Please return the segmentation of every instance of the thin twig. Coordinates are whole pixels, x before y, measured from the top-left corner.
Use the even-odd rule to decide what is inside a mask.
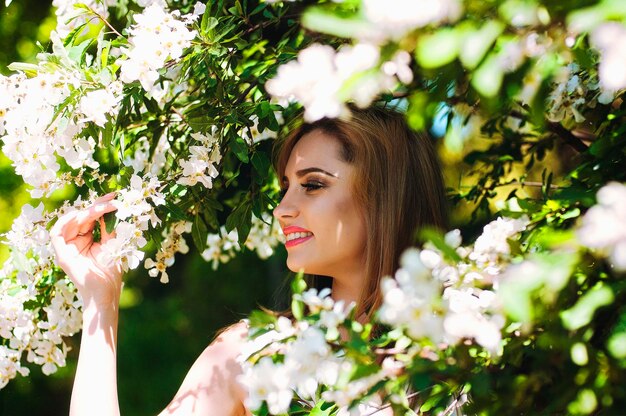
[[[564,127],[558,122],[552,122],[548,121],[547,125],[549,131],[553,133],[562,138],[565,142],[567,144],[580,153],[584,152],[589,148],[584,143],[569,130]]]
[[[516,186],[518,185],[532,187],[541,187],[545,185],[540,182],[524,181],[518,181],[514,180],[507,183],[498,184],[494,185],[495,187],[512,186]],[[464,185],[460,184],[458,189],[463,189],[472,188],[474,185]],[[551,184],[550,187],[552,189],[561,189],[561,187],[557,185]]]
[[[568,145],[580,153],[584,152],[589,148],[584,143],[569,130],[562,126],[559,122],[555,122],[546,120],[547,127],[548,131],[556,135],[562,139]],[[520,111],[512,110],[509,115],[516,118],[523,120],[526,118]]]
[[[110,28],[117,36],[122,37],[124,36],[116,30],[104,17],[88,5],[84,5],[89,9],[89,11],[97,16],[102,20],[104,24]]]

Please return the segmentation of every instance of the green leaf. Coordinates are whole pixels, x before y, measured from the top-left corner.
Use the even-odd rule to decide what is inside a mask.
[[[561,290],[568,281],[572,273],[574,267],[580,259],[576,253],[562,252],[563,253],[548,252],[535,255],[526,259],[523,263],[509,267],[506,273],[506,277],[500,283],[499,292],[502,298],[502,302],[508,315],[514,320],[525,323],[531,323],[535,316],[534,306],[538,299],[545,303],[552,302],[557,293]]]
[[[185,220],[189,219],[188,218],[185,212],[178,206],[174,204],[168,203],[162,207],[168,212],[170,218],[175,221]]]
[[[330,416],[332,411],[335,410],[335,406],[324,402],[325,401],[319,401],[314,408],[310,411],[309,415],[312,416]]]
[[[271,163],[268,156],[265,152],[256,151],[252,156],[251,161],[254,168],[261,178],[264,179],[267,177]]]
[[[200,116],[198,117],[192,117],[187,120],[189,125],[194,132],[198,132],[203,133],[209,130],[214,124],[214,120],[207,116]]]
[[[490,20],[483,27],[476,31],[465,34],[464,38],[461,42],[461,47],[459,53],[459,59],[464,66],[469,69],[474,69],[480,62],[502,32],[505,26],[500,21]]]
[[[422,241],[429,241],[447,257],[453,261],[457,262],[461,261],[461,257],[456,252],[453,248],[446,244],[444,237],[440,232],[431,228],[424,228],[420,231],[419,236]]]
[[[590,323],[596,310],[601,307],[611,304],[614,299],[614,295],[612,289],[599,281],[593,288],[583,295],[573,307],[560,313],[564,327],[570,330],[576,330]]]
[[[208,230],[204,221],[202,218],[201,214],[197,214],[193,222],[192,231],[192,238],[196,247],[200,253],[205,251],[208,234]]]
[[[492,54],[482,64],[472,75],[471,84],[480,94],[486,97],[493,97],[497,95],[503,82],[504,73],[496,56]]]
[[[38,72],[39,68],[37,65],[33,64],[18,62],[14,62],[8,65],[8,69],[12,71],[22,71],[28,74],[29,75],[34,75]]]
[[[146,107],[148,111],[154,114],[159,114],[161,111],[159,105],[155,99],[147,96],[143,96],[143,102]]]
[[[78,45],[67,48],[69,58],[73,61],[78,63],[81,62],[83,57],[86,52],[87,48],[91,45],[94,40],[90,38],[82,42]]]
[[[369,23],[360,17],[340,17],[329,11],[325,8],[319,7],[309,7],[302,16],[301,22],[304,27],[317,32],[344,38],[349,38],[356,37],[370,30]]]
[[[245,244],[251,228],[252,205],[248,197],[242,203],[233,210],[226,220],[225,227],[228,232],[237,229],[239,243],[242,247]]]
[[[626,332],[622,332],[613,335],[608,339],[607,347],[612,356],[619,359],[626,359]]]
[[[104,220],[106,233],[109,234],[113,232],[118,222],[118,220],[115,214],[115,212],[111,212],[104,214],[103,218]]]
[[[249,316],[248,319],[251,327],[257,327],[255,328],[265,327],[271,324],[274,324],[277,320],[276,316],[267,312],[258,309],[252,311]]]
[[[305,281],[303,277],[303,272],[300,272],[295,275],[293,281],[292,279],[291,286],[292,294],[295,294],[294,295],[303,293],[306,290],[307,286]]]
[[[112,147],[113,135],[113,131],[114,127],[112,122],[106,122],[106,123],[103,129],[101,129],[102,135],[102,144],[104,148],[109,149]]]
[[[248,163],[249,161],[248,151],[249,149],[244,139],[238,136],[231,139],[230,143],[230,147],[233,152],[237,157],[240,160],[245,163]]]
[[[626,9],[622,0],[605,0],[599,2],[593,6],[572,11],[567,17],[566,21],[569,30],[575,33],[587,32],[591,31],[600,24],[607,20],[621,20],[626,18]]]
[[[460,40],[459,31],[448,28],[443,28],[432,34],[421,37],[416,50],[416,58],[422,67],[427,68],[436,68],[447,64],[453,61],[457,56],[459,52]]]
[[[291,307],[292,313],[295,319],[298,320],[302,320],[304,316],[304,303],[298,299],[292,298]]]
[[[202,20],[201,27],[202,32],[207,32],[212,30],[218,26],[219,25],[219,21],[216,17],[210,16],[210,14],[206,12],[205,13]]]

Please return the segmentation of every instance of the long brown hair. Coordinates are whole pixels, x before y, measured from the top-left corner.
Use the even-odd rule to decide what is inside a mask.
[[[346,119],[322,119],[316,122],[303,124],[292,131],[278,146],[275,161],[275,167],[279,178],[283,177],[289,157],[296,143],[307,133],[318,130],[337,139],[341,145],[341,158],[355,167],[356,173],[353,188],[354,195],[365,219],[369,237],[366,246],[366,281],[358,305],[358,314],[365,312],[369,317],[382,301],[380,281],[383,276],[392,274],[399,266],[400,255],[407,248],[416,243],[416,231],[425,226],[445,229],[447,216],[444,187],[441,170],[431,138],[425,133],[411,130],[405,120],[404,115],[396,111],[376,106],[365,109],[351,108],[351,116]],[[309,284],[318,287],[323,277],[308,276]]]

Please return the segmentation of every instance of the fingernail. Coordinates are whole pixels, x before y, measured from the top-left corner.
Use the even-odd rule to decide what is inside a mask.
[[[108,198],[112,197],[116,195],[116,192],[114,191],[112,192],[111,192],[103,196],[104,198]]]

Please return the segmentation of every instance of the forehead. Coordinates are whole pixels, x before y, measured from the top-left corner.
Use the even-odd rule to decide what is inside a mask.
[[[338,140],[332,136],[320,130],[314,130],[302,136],[295,145],[292,150],[285,169],[285,175],[288,176],[299,170],[314,167],[320,168],[334,174],[341,174],[350,166],[340,158],[341,146]]]

